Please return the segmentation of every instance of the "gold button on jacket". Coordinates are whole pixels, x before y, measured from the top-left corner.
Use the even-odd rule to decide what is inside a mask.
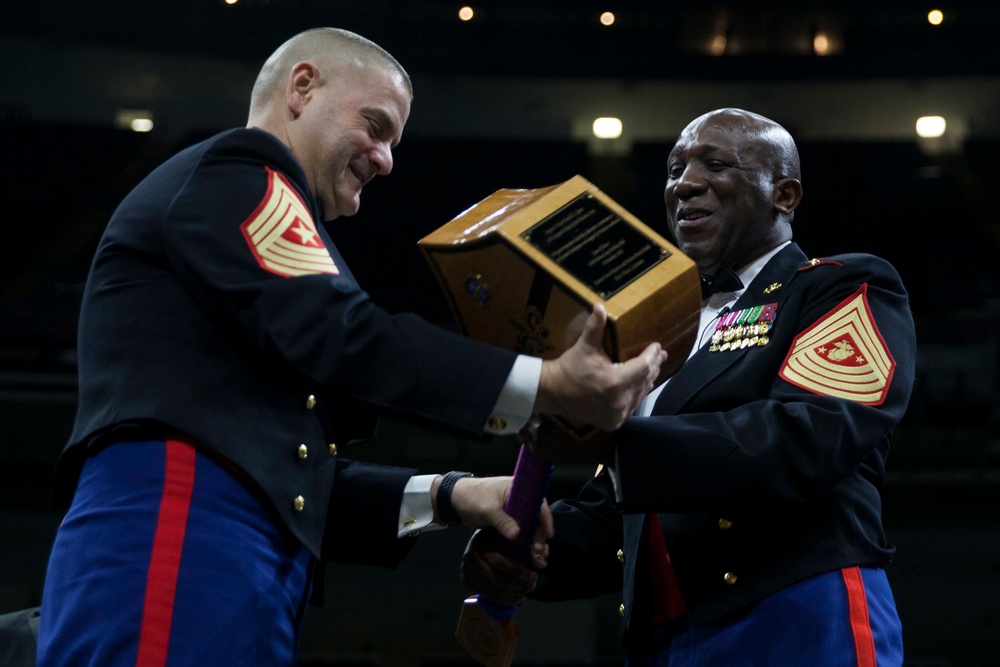
[[[335,443],[330,443],[328,447],[328,449],[330,456],[336,456],[338,451]]]
[[[624,563],[624,553],[622,549],[617,550],[617,557],[620,562]]]
[[[619,614],[623,619],[625,616],[626,609],[624,604],[622,602],[619,607]]]
[[[733,527],[733,522],[729,519],[725,518],[720,518],[718,521],[718,525],[721,530],[728,530]]]
[[[314,409],[317,403],[316,399],[314,395],[309,395],[306,400],[305,406],[308,411]]]
[[[300,512],[304,510],[305,500],[301,495],[294,498],[293,504],[295,511]]]
[[[307,458],[308,454],[308,447],[304,444],[300,444],[297,450],[297,454],[299,459],[303,459]]]
[[[737,582],[737,577],[735,573],[731,572],[726,572],[723,577],[726,584],[732,585]]]

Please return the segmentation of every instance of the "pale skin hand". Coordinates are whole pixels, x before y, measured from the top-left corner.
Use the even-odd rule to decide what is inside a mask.
[[[512,477],[470,477],[457,480],[453,489],[451,497],[452,506],[464,525],[473,528],[491,528],[508,540],[514,540],[518,535],[520,530],[515,519],[504,512],[503,507],[509,493]],[[536,547],[544,543],[554,535],[553,520],[547,502],[543,502],[540,512],[538,526],[534,538]],[[430,495],[435,514],[435,521],[438,520],[436,502],[441,476],[437,476],[432,483]]]
[[[597,303],[594,307],[577,342],[556,359],[544,361],[534,412],[556,414],[573,421],[590,424],[606,431],[616,430],[637,409],[642,400],[653,388],[661,366],[667,355],[658,342],[651,344],[638,355],[624,362],[613,362],[604,351],[602,341],[607,315],[604,305]]]

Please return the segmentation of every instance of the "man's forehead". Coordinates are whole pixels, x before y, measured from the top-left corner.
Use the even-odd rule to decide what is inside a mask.
[[[712,152],[727,152],[741,155],[758,151],[766,142],[766,129],[756,122],[747,122],[743,118],[720,114],[715,116],[700,119],[686,127],[682,132],[670,153],[670,157],[691,153],[702,154]]]
[[[358,72],[359,76],[353,77],[350,81],[357,107],[363,112],[378,116],[380,121],[390,122],[400,131],[405,124],[410,111],[411,95],[402,78],[393,69],[382,67],[370,67],[365,70]]]
[[[671,151],[670,156],[672,158],[684,155],[699,155],[724,152],[728,153],[739,152],[741,142],[735,141],[729,132],[718,133],[712,132],[710,133],[700,133],[682,134]]]
[[[690,142],[696,141],[696,137],[709,136],[728,137],[738,134],[746,134],[759,129],[759,123],[749,123],[743,118],[721,113],[715,115],[703,117],[689,124],[682,132],[680,136],[681,140],[686,140]]]

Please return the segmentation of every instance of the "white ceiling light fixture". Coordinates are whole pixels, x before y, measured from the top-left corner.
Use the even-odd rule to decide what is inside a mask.
[[[922,138],[934,138],[941,137],[945,133],[947,125],[945,117],[940,116],[923,116],[916,120],[915,128],[918,136]]]
[[[621,137],[623,126],[622,122],[619,118],[613,117],[599,117],[594,120],[592,128],[594,136],[601,139],[615,139]]]
[[[136,132],[150,132],[154,127],[152,111],[143,109],[120,109],[116,111],[114,123],[115,128],[129,130]]]

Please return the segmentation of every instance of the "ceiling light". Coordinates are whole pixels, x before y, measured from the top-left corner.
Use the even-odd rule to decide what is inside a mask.
[[[724,55],[728,44],[728,40],[725,34],[720,32],[714,36],[709,46],[709,51],[712,55],[719,56]]]
[[[817,32],[813,39],[813,48],[815,55],[824,56],[829,54],[831,45],[828,36],[823,32]]]
[[[594,120],[593,125],[593,133],[595,137],[602,139],[614,139],[621,136],[623,127],[622,122],[619,118],[611,117],[599,117]]]
[[[599,19],[601,24],[606,26],[610,26],[615,22],[616,18],[613,12],[607,11],[601,14]]]
[[[930,24],[935,26],[939,25],[943,22],[944,16],[941,10],[934,9],[929,12],[927,16],[927,19]]]
[[[464,6],[459,10],[458,15],[459,19],[463,21],[470,21],[474,16],[474,10],[469,6]]]
[[[917,119],[916,124],[916,131],[919,137],[924,138],[933,138],[940,137],[945,133],[946,127],[946,121],[944,117],[940,116],[925,116]]]
[[[153,128],[153,121],[149,118],[136,118],[131,121],[130,125],[130,129],[135,132],[142,133],[151,131]]]
[[[114,124],[116,128],[130,130],[136,132],[150,132],[153,128],[153,115],[151,111],[143,109],[118,109],[115,115]]]

